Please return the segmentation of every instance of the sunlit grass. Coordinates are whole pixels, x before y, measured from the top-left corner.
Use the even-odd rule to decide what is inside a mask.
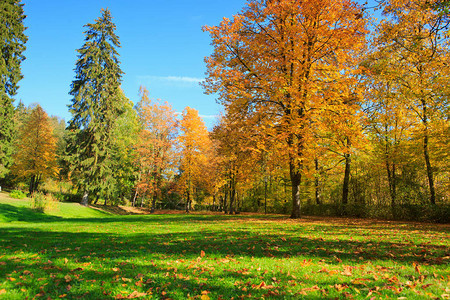
[[[13,200],[0,197],[0,298],[9,299],[41,298],[94,299],[135,298],[174,299],[199,298],[222,299],[239,298],[320,299],[353,297],[361,299],[380,298],[445,298],[450,294],[449,247],[449,226],[395,223],[342,219],[305,218],[297,221],[289,220],[281,216],[266,216],[178,215],[123,216],[108,215],[102,212],[70,203],[61,203],[57,211],[41,214],[31,211],[24,200]]]

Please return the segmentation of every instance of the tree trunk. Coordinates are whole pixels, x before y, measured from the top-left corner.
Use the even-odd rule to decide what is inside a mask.
[[[319,205],[321,204],[320,193],[320,179],[319,166],[319,162],[317,158],[315,160],[315,172],[316,170],[315,179],[315,196],[316,204]]]
[[[392,164],[392,169],[388,162],[386,162],[386,165],[388,177],[389,188],[391,199],[391,205],[393,208],[396,204],[396,174],[395,176],[396,169],[395,164]]]
[[[152,202],[150,213],[154,213],[155,211],[157,197],[157,193],[156,191],[153,193]]]
[[[301,217],[300,207],[301,209],[300,192],[301,174],[300,172],[296,167],[293,161],[290,161],[289,165],[290,171],[290,175],[292,186],[292,212],[290,218],[296,219]]]
[[[266,215],[267,213],[267,181],[265,177],[264,182],[264,211]]]
[[[237,190],[236,193],[236,207],[235,214],[240,214],[240,213],[242,206],[242,195],[241,197],[241,201],[239,201],[240,197],[239,197],[240,195]]]
[[[428,148],[428,133],[426,129],[425,134],[423,141],[424,141],[423,147],[425,162],[426,162],[427,174],[429,184],[430,192],[430,201],[432,205],[435,205],[436,203],[435,189],[434,184],[433,171],[431,166]]]
[[[81,205],[85,206],[89,206],[88,205],[89,201],[88,203],[89,192],[86,190],[85,190],[81,201]]]
[[[344,153],[345,163],[345,167],[343,184],[342,203],[343,205],[347,205],[348,203],[349,186],[350,178],[351,159],[351,155],[350,153],[346,153],[345,155]],[[351,145],[350,140],[347,136],[347,147],[348,151],[350,151],[350,147]]]
[[[225,189],[225,190],[223,202],[223,211],[226,215],[227,213],[227,201],[229,190],[228,191],[228,187],[226,184]]]
[[[186,203],[185,209],[186,213],[189,213],[190,205],[190,192],[188,189]]]
[[[132,202],[132,207],[135,207],[136,203],[137,195],[138,195],[137,190],[137,188],[134,193],[134,196]]]
[[[235,187],[234,177],[230,178],[230,196],[229,213],[230,215],[234,214],[234,208],[236,192]]]
[[[35,179],[35,175],[33,175],[30,179],[29,187],[29,191],[30,195],[32,195],[34,191]]]

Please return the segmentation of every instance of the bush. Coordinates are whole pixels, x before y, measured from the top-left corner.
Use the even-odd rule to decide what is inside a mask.
[[[320,205],[305,205],[301,207],[302,214],[316,216],[329,216],[340,217],[344,216],[348,217],[367,218],[384,219],[404,221],[416,221],[442,223],[450,223],[450,205],[412,205],[410,204],[398,205],[393,208],[391,206],[352,204],[345,205],[337,204],[324,204]]]
[[[54,197],[60,202],[67,202],[80,203],[81,199],[82,199],[82,195],[69,193],[65,193],[55,192],[57,193],[53,193]]]
[[[51,194],[44,195],[44,194],[39,192],[35,192],[32,196],[32,201],[31,205],[33,210],[40,212],[50,211],[56,209],[58,201]]]
[[[9,195],[11,198],[20,199],[24,199],[26,196],[27,195],[23,192],[19,190],[14,190],[10,192]]]

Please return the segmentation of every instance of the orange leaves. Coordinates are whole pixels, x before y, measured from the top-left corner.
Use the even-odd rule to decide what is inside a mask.
[[[298,187],[298,169],[306,170],[303,166],[313,161],[319,147],[327,148],[324,142],[317,140],[319,136],[338,136],[328,144],[333,144],[340,134],[346,133],[354,135],[359,131],[356,101],[360,93],[355,83],[355,76],[360,53],[365,46],[366,21],[361,15],[361,8],[356,2],[339,0],[301,1],[284,0],[278,1],[266,1],[257,0],[249,2],[246,8],[232,20],[225,20],[218,26],[204,28],[211,36],[214,52],[207,60],[207,78],[203,85],[208,93],[217,92],[220,96],[220,102],[225,106],[226,116],[230,124],[245,133],[246,141],[254,141],[253,150],[264,152],[267,148],[276,153],[276,161],[289,162],[296,178],[291,181]]]
[[[149,294],[145,293],[136,291],[133,291],[131,294],[127,295],[117,294],[119,295],[115,296],[115,299],[130,299],[141,298],[146,296]]]
[[[420,276],[421,274],[421,272],[418,264],[414,262],[413,265],[414,268],[417,273],[419,273]]]
[[[56,139],[53,134],[53,130],[48,116],[44,110],[38,105],[32,111],[26,123],[20,129],[18,143],[18,150],[14,157],[14,163],[12,170],[17,176],[22,178],[35,177],[37,183],[42,178],[56,175],[58,169],[56,159]],[[36,186],[33,190],[37,188]]]
[[[340,273],[343,275],[347,276],[351,276],[353,275],[352,272],[353,267],[349,266],[344,266],[344,271]]]
[[[211,151],[212,144],[206,127],[203,121],[198,114],[198,111],[187,106],[182,113],[182,119],[180,122],[180,133],[178,139],[179,145],[181,149],[180,170],[180,190],[185,196],[188,202],[192,201],[192,189],[205,181],[209,177],[205,176],[208,172],[208,152]],[[190,203],[187,203],[186,208],[189,209]]]
[[[171,168],[176,156],[174,148],[176,142],[175,138],[178,126],[175,112],[169,104],[150,100],[148,96],[148,91],[145,87],[141,86],[140,91],[141,99],[137,106],[138,114],[142,128],[139,134],[139,141],[137,146],[138,156],[138,163],[140,171],[140,179],[137,185],[139,193],[144,194],[156,195],[161,190],[162,180],[164,175],[170,177]]]

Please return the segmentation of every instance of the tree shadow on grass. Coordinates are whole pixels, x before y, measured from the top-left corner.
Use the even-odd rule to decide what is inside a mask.
[[[221,222],[226,220],[232,222],[234,221],[256,219],[261,220],[272,220],[272,221],[284,218],[280,216],[246,215],[235,215],[231,216],[227,215],[187,214],[164,214],[142,215],[138,214],[118,215],[112,215],[108,212],[98,211],[105,214],[104,216],[94,217],[85,217],[67,218],[41,213],[27,207],[9,205],[0,203],[0,221],[3,220],[7,222],[20,221],[34,223],[58,222],[73,223],[85,222],[93,224],[98,223],[132,222],[159,223],[169,223],[173,222],[177,223],[206,222]]]
[[[52,222],[61,221],[62,219],[61,217],[53,216],[38,212],[30,208],[26,207],[19,207],[7,204],[0,204],[0,220],[4,219],[3,220],[7,222],[19,221],[28,222]]]
[[[304,237],[288,236],[282,237],[276,234],[265,234],[249,230],[242,230],[230,231],[226,228],[214,231],[208,230],[191,232],[149,233],[126,234],[75,232],[31,230],[27,228],[0,228],[0,246],[10,253],[22,250],[34,253],[42,253],[56,257],[60,257],[59,249],[66,249],[76,257],[91,256],[101,252],[102,257],[112,259],[120,257],[126,259],[144,256],[148,253],[193,258],[198,257],[202,251],[216,257],[237,256],[243,256],[259,258],[292,258],[301,256],[326,260],[330,264],[338,264],[342,261],[393,261],[411,264],[415,262],[426,263],[430,265],[445,265],[449,255],[450,247],[443,245],[398,243],[382,241],[378,242],[374,239],[368,239],[364,241],[346,240],[332,240],[319,237]]]
[[[202,291],[209,291],[215,298],[219,295],[228,298],[251,293],[252,297],[259,298],[273,290],[272,298],[301,298],[301,294],[289,296],[275,293],[276,288],[264,289],[253,287],[263,281],[270,286],[274,276],[284,284],[293,279],[284,272],[274,267],[268,274],[246,274],[237,272],[239,257],[276,259],[286,261],[297,258],[310,258],[328,265],[349,264],[358,262],[390,261],[410,265],[414,262],[436,266],[445,266],[446,261],[442,258],[449,255],[449,247],[426,244],[417,245],[386,242],[338,240],[327,240],[320,238],[290,235],[266,234],[250,229],[238,229],[234,231],[227,227],[216,230],[206,230],[193,232],[151,233],[125,234],[52,231],[15,227],[0,228],[0,282],[8,282],[10,288],[19,292],[22,287],[29,291],[29,296],[33,296],[43,291],[50,299],[66,294],[71,300],[80,297],[86,299],[112,299],[119,293],[128,296],[135,290],[140,293],[153,293],[162,298],[184,299],[189,296],[200,295]],[[226,269],[214,271],[210,264],[202,264],[207,260],[216,266],[225,258],[228,260]],[[316,291],[308,299],[321,298],[320,292]],[[190,262],[183,266],[175,264],[176,260]],[[301,278],[302,283],[313,285],[307,279]],[[242,284],[235,285],[235,281],[242,281]],[[173,264],[167,264],[164,260],[170,260]]]

